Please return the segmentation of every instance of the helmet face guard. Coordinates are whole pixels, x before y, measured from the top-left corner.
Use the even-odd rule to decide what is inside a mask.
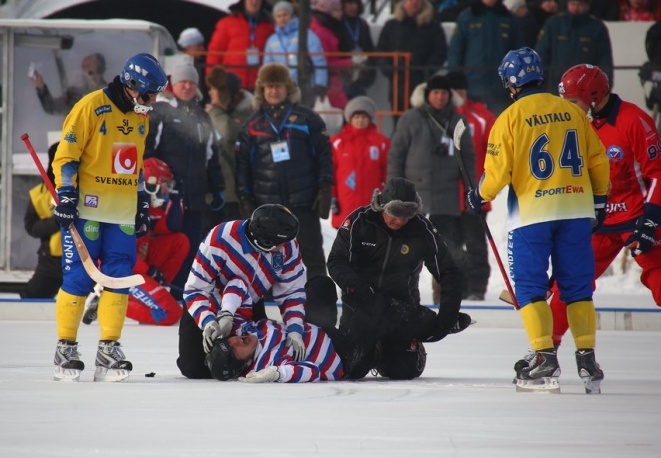
[[[559,95],[564,98],[579,98],[587,107],[595,107],[601,104],[610,91],[608,77],[599,67],[586,64],[579,64],[567,70],[562,76],[558,88]]]
[[[238,361],[231,347],[227,338],[223,339],[216,339],[211,352],[206,355],[205,360],[205,364],[209,369],[213,377],[220,381],[225,381],[237,378],[250,366],[251,361]]]
[[[160,64],[154,57],[146,53],[142,53],[129,58],[126,62],[120,76],[120,81],[128,88],[138,93],[138,97],[134,99],[134,111],[142,115],[151,110],[151,107],[139,103],[138,98],[142,100],[143,103],[147,103],[151,95],[159,93],[165,90],[167,83],[167,77]]]
[[[167,164],[159,159],[151,157],[145,160],[143,166],[143,172],[145,184],[145,191],[150,195],[152,207],[160,207],[167,201],[169,193],[175,188],[175,182],[173,174],[171,170]]]

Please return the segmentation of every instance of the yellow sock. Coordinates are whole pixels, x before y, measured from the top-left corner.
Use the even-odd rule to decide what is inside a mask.
[[[530,342],[531,348],[536,351],[544,349],[553,348],[552,334],[553,320],[551,311],[546,301],[538,301],[523,306],[520,310],[521,317]]]
[[[56,307],[57,334],[59,340],[77,341],[77,333],[84,309],[85,303],[85,296],[75,296],[60,289],[57,296]]]
[[[577,349],[594,349],[596,341],[596,314],[592,300],[588,301],[580,301],[568,304],[567,309],[567,314],[569,326],[573,336],[575,343]]]
[[[128,295],[112,292],[105,289],[101,294],[99,300],[98,317],[100,328],[100,340],[112,340],[116,341],[120,339],[124,322],[128,303]]]

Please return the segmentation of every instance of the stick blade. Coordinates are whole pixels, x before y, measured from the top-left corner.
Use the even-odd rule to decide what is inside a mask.
[[[461,148],[460,144],[461,142],[461,137],[463,136],[464,132],[466,129],[466,125],[463,119],[460,119],[457,123],[454,129],[453,141],[454,143],[455,148],[460,150]]]

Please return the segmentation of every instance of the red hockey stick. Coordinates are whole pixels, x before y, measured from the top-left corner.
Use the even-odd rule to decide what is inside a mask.
[[[97,267],[95,261],[91,258],[82,238],[74,225],[72,223],[68,229],[71,235],[82,262],[85,270],[92,280],[105,288],[118,289],[130,288],[144,283],[144,278],[140,275],[132,275],[124,277],[111,277],[100,272]],[[58,202],[57,195],[52,183],[29,139],[28,133],[21,134],[21,139],[25,144],[29,152],[55,202]]]

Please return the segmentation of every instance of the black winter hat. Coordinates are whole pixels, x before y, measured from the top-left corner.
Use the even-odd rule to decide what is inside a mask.
[[[425,90],[425,101],[426,101],[431,91],[437,89],[445,90],[450,92],[451,88],[450,82],[448,78],[444,76],[439,75],[435,75],[428,81]]]
[[[389,180],[381,193],[377,188],[372,195],[371,208],[375,211],[384,212],[393,217],[407,219],[411,218],[422,211],[422,202],[420,197],[416,191],[414,184],[410,181],[401,177],[396,177]]]

